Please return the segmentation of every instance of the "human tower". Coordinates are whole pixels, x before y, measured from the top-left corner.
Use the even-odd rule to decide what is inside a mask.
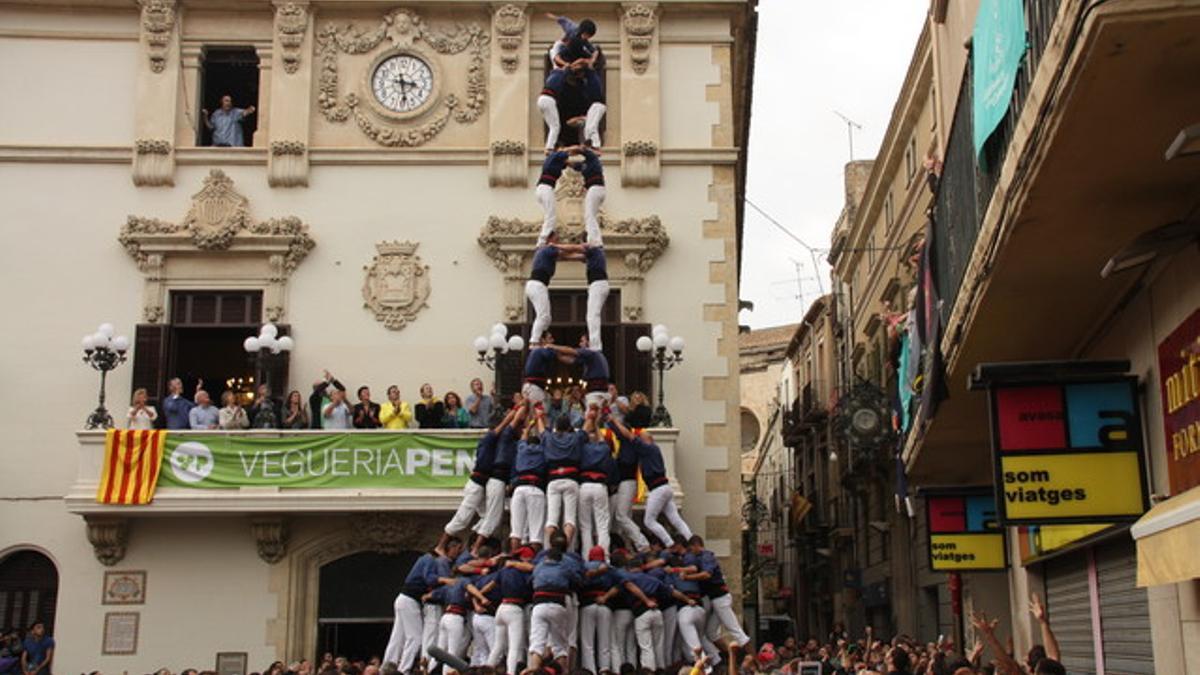
[[[524,292],[535,311],[522,389],[511,411],[478,442],[475,465],[463,491],[462,502],[437,543],[413,564],[395,601],[395,623],[384,654],[385,673],[488,666],[509,673],[569,672],[614,673],[630,667],[653,671],[706,657],[710,665],[733,659],[750,640],[740,625],[719,563],[678,513],[660,449],[648,430],[628,428],[612,413],[608,364],[601,344],[601,310],[610,290],[598,214],[606,196],[598,127],[606,111],[597,62],[602,53],[591,41],[597,32],[594,21],[547,15],[563,28],[563,36],[550,48],[551,68],[537,102],[548,128],[545,159],[535,194],[545,213]],[[587,330],[576,347],[554,344],[548,289],[559,261],[582,261],[587,274]],[[548,379],[559,362],[577,367],[588,388],[583,428],[575,429],[564,414],[548,429],[544,407]],[[564,170],[580,171],[585,187],[583,244],[560,243],[556,227],[554,188]],[[644,535],[632,516],[640,476],[645,488]],[[499,540],[506,496],[511,495],[509,537]],[[564,145],[561,119],[577,137]],[[674,530],[674,535],[658,520],[662,515]]]

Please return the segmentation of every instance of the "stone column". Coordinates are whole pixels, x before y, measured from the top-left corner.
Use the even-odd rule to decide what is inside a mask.
[[[138,186],[156,186],[173,185],[175,124],[180,76],[179,24],[182,13],[175,0],[141,0],[140,43],[135,105],[135,141],[133,151],[132,181]]]
[[[202,63],[202,46],[198,43],[184,42],[181,46],[181,70],[182,88],[179,94],[179,104],[183,113],[177,116],[175,127],[175,146],[187,148],[197,146],[204,121],[202,111],[204,104],[201,98],[200,86],[201,82],[200,74]]]
[[[268,180],[271,187],[288,187],[307,186],[309,168],[308,147],[310,128],[314,29],[313,10],[307,0],[275,1],[273,60],[274,66],[268,90],[264,85],[263,92],[269,91],[269,97],[263,100],[264,118],[258,137],[264,139],[264,145],[269,139]]]
[[[271,117],[263,112],[274,109],[271,105],[272,95],[273,54],[276,52],[273,43],[263,42],[254,42],[253,47],[258,58],[259,96],[255,116],[259,119],[250,147],[262,148],[266,146],[270,137]]]
[[[489,185],[493,187],[526,187],[528,182],[528,150],[526,140],[529,136],[530,92],[529,86],[530,66],[528,54],[529,26],[526,6],[524,2],[493,5],[492,21],[492,45],[489,75],[489,90],[491,94],[489,109]]]
[[[622,185],[626,187],[658,187],[660,178],[661,110],[660,65],[660,47],[657,33],[658,17],[658,4],[654,2],[623,3],[621,10],[620,120],[622,141]]]

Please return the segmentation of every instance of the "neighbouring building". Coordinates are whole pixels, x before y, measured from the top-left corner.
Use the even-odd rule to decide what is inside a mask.
[[[375,654],[386,641],[393,597],[411,559],[434,542],[460,491],[419,485],[296,485],[311,467],[243,458],[246,481],[217,488],[187,487],[187,479],[210,476],[212,450],[171,454],[151,504],[123,507],[96,502],[104,455],[104,432],[82,430],[95,402],[97,373],[79,363],[79,335],[108,320],[131,339],[130,359],[107,377],[108,408],[123,427],[131,391],[144,388],[160,412],[169,377],[180,376],[189,395],[201,380],[215,396],[228,389],[245,402],[265,379],[278,399],[295,389],[305,401],[326,368],[351,390],[368,384],[377,402],[392,383],[414,404],[421,384],[465,395],[471,378],[493,379],[472,341],[498,323],[527,338],[530,315],[522,291],[542,214],[533,197],[545,136],[535,100],[558,27],[543,11],[589,14],[598,23],[608,110],[603,135],[608,192],[602,223],[613,290],[604,311],[604,347],[622,391],[658,389],[636,342],[660,322],[687,341],[683,360],[665,376],[674,427],[658,434],[688,522],[718,554],[740,595],[742,413],[737,315],[741,217],[756,19],[755,2],[471,2],[110,0],[52,3],[17,0],[0,5],[0,89],[11,102],[0,132],[0,194],[4,195],[10,314],[22,318],[0,360],[8,380],[0,422],[8,432],[0,523],[0,619],[8,626],[44,616],[58,641],[57,672],[143,672],[165,665],[241,673],[330,651]],[[553,326],[561,342],[573,342],[586,327],[583,266],[563,263],[552,289]],[[576,238],[581,230],[582,180],[568,169],[557,189],[559,225]],[[291,352],[247,358],[242,342],[268,320],[295,343]],[[233,127],[208,126],[226,93],[248,114],[238,127],[245,147],[223,147]],[[232,442],[326,442],[320,431],[246,432],[224,436]],[[500,393],[519,386],[521,354],[496,354]],[[462,443],[475,432],[436,430],[420,443]],[[356,453],[335,472],[374,472]],[[435,469],[465,481],[459,459]],[[433,450],[416,450],[428,467]]]

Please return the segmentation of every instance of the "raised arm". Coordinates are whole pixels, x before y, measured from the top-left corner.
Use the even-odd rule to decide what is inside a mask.
[[[1061,653],[1059,645],[1055,636],[1051,628],[1045,608],[1037,594],[1032,593],[1030,603],[1030,610],[1037,620],[1041,628],[1042,640],[1048,657],[1061,662]]]
[[[627,427],[625,427],[623,423],[614,419],[610,418],[608,427],[618,434],[623,440],[628,441],[633,439],[633,435]]]
[[[990,620],[981,611],[972,615],[970,620],[972,625],[996,655],[995,660],[998,672],[1002,672],[1011,675],[1022,675],[1023,671],[1020,666],[1004,648],[993,633],[998,622],[996,619]]]

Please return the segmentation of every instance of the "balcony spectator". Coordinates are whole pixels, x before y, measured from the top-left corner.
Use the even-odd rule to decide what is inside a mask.
[[[369,387],[364,385],[359,387],[357,394],[359,402],[354,405],[353,427],[360,429],[376,429],[381,426],[380,417],[380,406],[370,400],[370,392]]]
[[[610,409],[609,416],[618,422],[625,423],[625,416],[630,408],[630,402],[628,397],[619,394],[618,387],[613,383],[608,384],[608,392],[610,404]]]
[[[181,379],[177,377],[171,379],[168,383],[168,395],[162,403],[166,420],[166,429],[171,430],[184,430],[190,428],[189,413],[194,404],[182,396],[183,387]],[[197,389],[201,388],[204,380],[198,380]]]
[[[219,420],[219,413],[216,407],[212,405],[209,395],[206,390],[198,390],[195,395],[195,405],[189,412],[189,425],[192,430],[212,430],[218,428]]]
[[[444,400],[444,410],[441,428],[468,428],[470,421],[470,417],[467,409],[462,407],[461,400],[457,394],[451,391],[446,393]]]
[[[257,389],[254,403],[251,407],[249,414],[252,428],[259,429],[278,429],[282,415],[277,402],[271,398],[271,391],[268,385],[260,384]]]
[[[31,626],[23,642],[23,652],[21,656],[21,670],[26,675],[50,675],[55,649],[55,640],[50,636],[46,635],[44,622],[37,620]]]
[[[583,389],[578,385],[573,385],[569,388],[565,399],[564,410],[570,420],[572,428],[577,429],[581,428],[583,425],[586,408]]]
[[[647,396],[642,392],[635,391],[630,395],[628,411],[625,415],[625,425],[632,429],[646,428],[651,425],[652,413]]]
[[[312,392],[309,398],[309,408],[312,412],[311,424],[313,429],[320,429],[324,427],[325,418],[322,413],[331,401],[331,394],[333,390],[347,391],[345,386],[332,376],[328,370],[323,370],[323,378],[313,384]]]
[[[219,412],[218,423],[220,429],[230,431],[242,430],[249,427],[249,420],[244,408],[238,405],[234,392],[226,389],[221,396],[222,407]]]
[[[143,430],[153,428],[158,416],[154,407],[147,405],[148,394],[146,388],[139,388],[134,391],[127,419],[127,428]]]
[[[488,428],[494,407],[493,397],[484,393],[484,386],[481,378],[474,378],[470,384],[471,391],[466,400],[466,408],[470,417],[469,428]]]
[[[305,429],[309,427],[309,415],[301,394],[298,390],[292,390],[288,395],[283,414],[284,415],[283,424],[283,429]]]
[[[424,383],[420,389],[420,400],[415,407],[415,416],[420,428],[441,428],[445,410],[443,402],[434,396],[433,389],[429,383]]]
[[[353,429],[351,409],[345,400],[345,388],[335,388],[330,393],[330,403],[322,409],[323,429],[340,430]]]
[[[549,399],[545,401],[545,414],[547,426],[553,428],[556,423],[557,418],[566,412],[566,403],[564,395],[564,391],[561,387],[549,391]]]
[[[401,399],[399,386],[392,385],[387,388],[387,401],[382,404],[380,412],[380,420],[384,428],[391,429],[405,429],[413,426],[413,413],[409,404]]]
[[[202,110],[205,125],[212,131],[212,147],[244,147],[245,143],[242,122],[244,118],[254,114],[257,109],[252,105],[244,109],[234,107],[232,98],[229,94],[222,96],[219,109],[211,113],[206,109]]]

